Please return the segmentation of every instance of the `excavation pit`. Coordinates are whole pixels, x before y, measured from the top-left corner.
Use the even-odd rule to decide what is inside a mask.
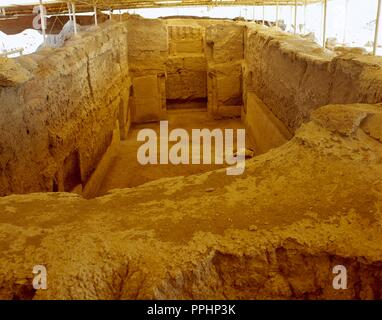
[[[186,299],[377,299],[381,299],[382,231],[382,160],[381,105],[382,97],[381,58],[352,52],[336,52],[323,49],[311,41],[251,22],[207,19],[146,19],[124,14],[119,22],[109,21],[68,40],[58,49],[43,49],[29,56],[0,60],[0,247],[3,254],[0,260],[0,297],[8,299]],[[151,128],[158,138],[162,121],[168,121],[169,129],[182,128],[189,134],[194,129],[246,129],[246,149],[254,150],[255,156],[246,160],[243,175],[227,175],[225,164],[195,165],[162,164],[143,166],[136,159],[142,141],[136,141],[140,130]],[[36,264],[48,266],[49,290],[30,290],[31,271]],[[335,289],[333,269],[344,266],[348,273],[347,290]]]

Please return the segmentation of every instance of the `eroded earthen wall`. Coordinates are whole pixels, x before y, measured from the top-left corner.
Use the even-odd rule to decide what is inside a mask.
[[[213,23],[206,27],[206,55],[208,63],[208,107],[209,111],[214,117],[227,116],[240,116],[243,104],[242,95],[242,64],[244,57],[244,25],[238,23],[233,21],[222,21]]]
[[[168,26],[169,56],[166,65],[166,98],[170,108],[172,104],[184,104],[190,102],[200,102],[207,105],[207,64],[204,47],[204,38],[205,28],[199,25],[189,25],[187,20],[183,21],[182,25],[180,21],[176,21],[173,25],[171,20],[167,20]]]
[[[144,19],[138,16],[132,16],[127,19],[127,26],[130,32],[127,40],[129,51],[129,66],[133,84],[132,88],[131,97],[132,117],[133,121],[138,123],[154,121],[158,121],[165,117],[166,103],[165,77],[166,73],[165,64],[168,57],[168,41],[166,25],[164,21],[157,19]]]
[[[382,67],[381,58],[356,54],[338,54],[334,52],[322,49],[319,45],[304,39],[251,23],[247,25],[245,53],[246,68],[245,75],[245,90],[253,91],[273,113],[280,120],[293,132],[304,122],[309,119],[311,112],[321,106],[332,103],[377,103],[382,101]]]
[[[45,49],[33,54],[12,60],[3,58],[0,63],[0,195],[41,191],[69,191],[84,187],[108,149],[112,141],[116,139],[119,131],[123,134],[127,131],[130,120],[128,107],[129,89],[127,40],[127,25],[120,23],[106,23],[98,29],[81,34],[66,43],[64,47],[55,50]]]
[[[242,107],[244,103],[242,97],[242,64],[244,57],[244,35],[245,25],[234,21],[207,19],[146,19],[136,16],[130,16],[127,20],[130,35],[128,40],[129,52],[129,66],[133,84],[131,96],[131,103],[133,115],[133,121],[137,123],[156,121],[166,118],[166,107],[185,107],[188,103],[190,107],[203,106],[208,103],[208,110],[214,116],[240,116]]]

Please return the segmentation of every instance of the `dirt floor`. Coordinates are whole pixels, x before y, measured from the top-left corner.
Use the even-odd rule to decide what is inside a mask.
[[[166,177],[185,176],[201,173],[225,167],[227,165],[209,164],[175,165],[171,164],[165,165],[161,164],[153,165],[141,165],[137,159],[137,153],[138,149],[144,142],[137,141],[137,134],[142,129],[149,128],[155,130],[159,136],[159,122],[135,125],[130,131],[127,139],[121,142],[118,154],[111,165],[109,171],[101,185],[98,195],[100,196],[105,194],[110,190],[120,188],[134,187],[154,180]],[[183,128],[191,135],[191,129],[201,129],[205,128],[211,130],[215,128],[226,129],[234,129],[245,128],[239,118],[220,120],[211,119],[206,110],[196,109],[181,109],[169,111],[168,114],[169,130],[177,128]],[[212,157],[214,157],[214,144],[212,144]]]

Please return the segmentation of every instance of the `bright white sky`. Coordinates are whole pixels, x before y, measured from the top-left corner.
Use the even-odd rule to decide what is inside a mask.
[[[336,38],[338,43],[344,43],[350,46],[356,46],[365,47],[365,45],[373,41],[377,7],[377,0],[328,0],[327,17],[327,37]],[[203,7],[175,8],[141,9],[128,10],[131,13],[136,13],[147,18],[156,18],[161,16],[186,15],[205,16],[227,18],[243,17],[247,19],[263,20],[263,6],[245,6],[247,7],[236,6],[226,7]],[[321,3],[308,5],[305,12],[304,7],[298,7],[297,20],[297,24],[302,26],[302,32],[314,32],[317,40],[321,45],[322,41],[323,10]],[[287,31],[293,32],[294,14],[294,6],[279,6],[279,17],[284,20],[287,26]],[[264,15],[266,20],[276,21],[276,6],[264,6]],[[382,43],[382,22],[379,34],[379,43]],[[371,46],[366,48],[370,50]]]
[[[328,0],[327,23],[327,38],[336,38],[338,43],[344,43],[349,46],[353,46],[366,47],[370,52],[374,36],[374,32],[377,8],[377,0]],[[250,20],[254,19],[259,20],[263,20],[263,6],[230,6],[212,7],[200,6],[198,7],[183,7],[123,10],[124,12],[135,13],[147,18],[156,18],[162,16],[191,15],[196,16],[206,16],[218,18],[228,18],[243,17]],[[314,32],[318,43],[322,44],[322,15],[323,13],[321,4],[308,5],[305,11],[303,6],[298,8],[297,20],[302,33]],[[36,46],[29,43],[35,41],[41,44],[42,38],[35,32],[28,32],[28,39],[21,35],[13,36],[0,35],[0,51],[12,49],[16,47],[28,47],[25,53],[30,52]],[[293,32],[294,10],[294,6],[279,6],[279,17],[287,24],[287,31]],[[275,21],[276,15],[276,6],[264,6],[264,15],[266,20]],[[33,3],[37,0],[0,0],[1,4],[19,2]],[[382,46],[382,22],[380,23],[379,42]],[[382,55],[382,48],[379,49]],[[35,37],[33,41],[33,33]]]

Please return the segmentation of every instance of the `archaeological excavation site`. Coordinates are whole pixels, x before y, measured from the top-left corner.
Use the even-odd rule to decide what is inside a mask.
[[[199,0],[101,0],[64,1],[60,0],[6,0],[0,8],[0,101],[0,299],[5,300],[296,300],[380,300],[382,296],[382,56],[382,32],[379,21],[382,0]]]

